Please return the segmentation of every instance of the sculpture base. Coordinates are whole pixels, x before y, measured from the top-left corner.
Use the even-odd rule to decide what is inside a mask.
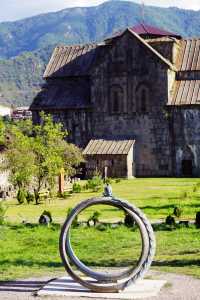
[[[144,298],[157,296],[161,289],[167,282],[163,280],[150,280],[148,279],[138,280],[136,284],[130,286],[122,292],[116,293],[98,293],[92,292],[86,288],[75,282],[69,277],[63,277],[51,281],[38,291],[37,294],[39,296],[52,296],[52,300],[56,296],[75,297],[99,298],[110,299],[110,298],[115,299],[140,299]]]

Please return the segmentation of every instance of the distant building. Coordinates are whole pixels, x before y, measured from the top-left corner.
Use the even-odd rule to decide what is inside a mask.
[[[2,105],[0,105],[0,116],[11,116],[12,109],[9,107]]]
[[[82,151],[87,158],[86,173],[99,168],[102,173],[106,170],[109,175],[126,177],[135,176],[200,176],[200,39],[196,38],[183,39],[180,35],[169,32],[144,24],[121,31],[99,44],[94,44],[63,46],[56,47],[44,73],[46,84],[34,100],[31,106],[34,122],[40,122],[40,111],[51,113],[55,121],[61,121],[69,133],[69,140],[86,150]],[[123,152],[123,147],[130,142],[132,157],[127,161],[130,151]]]
[[[8,178],[9,180],[9,171],[4,171],[0,170],[0,198],[1,198],[6,195],[6,194],[11,188],[11,183],[10,185]],[[4,162],[2,161],[6,158],[4,157],[5,147],[1,145],[0,145],[0,165]]]
[[[32,113],[29,108],[30,107],[18,107],[14,109],[13,110],[11,116],[13,120],[18,120],[31,119],[32,117]]]

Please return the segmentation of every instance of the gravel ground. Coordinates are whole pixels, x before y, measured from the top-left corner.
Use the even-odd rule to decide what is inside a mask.
[[[149,273],[152,279],[163,279],[167,281],[166,285],[161,291],[157,297],[149,298],[144,298],[147,300],[200,300],[200,280],[189,276],[180,275],[168,273],[162,273],[153,271]],[[90,298],[81,298],[75,297],[71,298],[65,297],[35,297],[34,295],[37,290],[41,287],[49,280],[57,275],[51,277],[33,278],[28,279],[9,282],[0,282],[0,299],[3,300],[58,300],[66,299],[81,300],[87,300]],[[98,298],[95,299],[98,300]]]

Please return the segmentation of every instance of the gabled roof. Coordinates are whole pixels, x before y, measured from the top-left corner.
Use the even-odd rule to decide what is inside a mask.
[[[157,27],[142,23],[140,24],[139,24],[130,28],[132,30],[136,33],[142,36],[145,35],[150,36],[167,37],[165,36],[172,37],[181,38],[181,36],[175,33],[170,32],[160,28],[157,28]]]
[[[165,58],[157,51],[152,47],[142,38],[130,28],[129,28],[125,30],[123,34],[127,31],[128,31],[134,36],[145,46],[155,55],[171,69],[175,71],[177,70],[175,66],[167,59]]]
[[[127,27],[142,37],[147,38],[152,38],[169,37],[173,37],[179,39],[181,39],[181,37],[179,34],[170,32],[163,29],[152,26],[147,24],[141,23],[131,27]],[[112,36],[105,39],[105,41],[108,41],[116,38],[120,36],[124,31],[125,30],[120,30],[120,31],[113,33],[113,35]]]
[[[56,47],[47,66],[44,74],[44,78],[69,77],[84,76],[88,76],[92,67],[101,60],[102,57],[106,54],[108,49],[112,46],[104,43],[100,44],[92,44],[80,45],[64,46],[60,46]],[[175,70],[175,67],[166,59],[158,52],[152,47],[142,38],[130,28],[127,28],[121,35],[128,31],[155,55],[172,69]]]
[[[83,153],[83,155],[127,155],[131,149],[135,142],[135,140],[116,140],[98,139],[92,139],[88,144],[84,150]]]

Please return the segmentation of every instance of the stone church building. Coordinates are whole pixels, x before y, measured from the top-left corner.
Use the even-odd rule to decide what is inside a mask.
[[[117,33],[101,43],[93,44],[65,46],[56,47],[44,73],[46,83],[31,105],[34,122],[39,122],[39,112],[44,111],[52,114],[55,121],[61,121],[69,133],[69,141],[74,143],[81,147],[86,158],[86,175],[95,170],[99,170],[109,176],[125,177],[140,176],[200,176],[200,39],[195,38],[185,39],[178,35],[145,24],[141,24]]]

